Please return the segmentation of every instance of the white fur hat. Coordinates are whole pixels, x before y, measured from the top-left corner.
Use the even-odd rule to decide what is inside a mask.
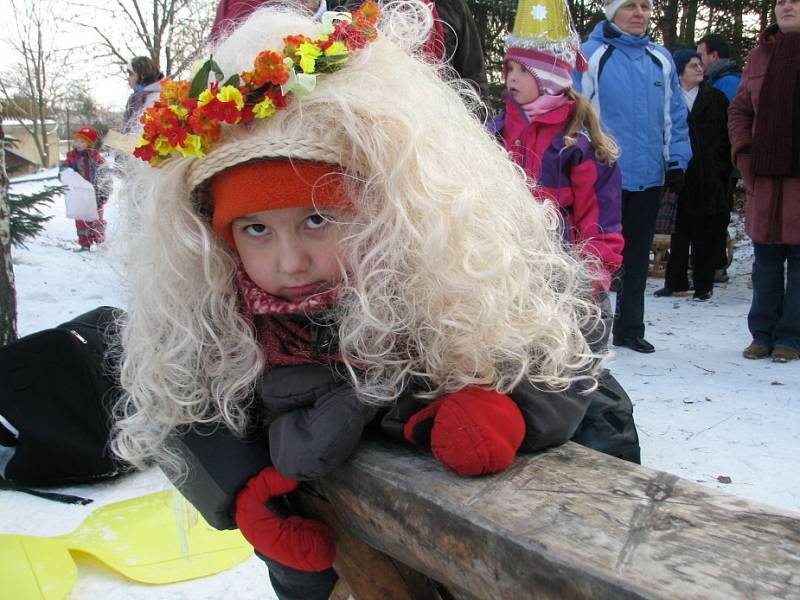
[[[605,15],[608,21],[613,21],[614,16],[618,9],[631,0],[604,0],[604,9]],[[650,6],[652,10],[652,0],[646,0]]]

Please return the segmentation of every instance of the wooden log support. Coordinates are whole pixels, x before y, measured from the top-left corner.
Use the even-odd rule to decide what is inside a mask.
[[[377,550],[447,586],[458,598],[495,599],[662,599],[800,598],[800,515],[757,504],[665,473],[615,459],[570,443],[537,455],[519,457],[511,468],[497,476],[469,479],[447,472],[430,454],[384,441],[368,440],[352,459],[314,487],[332,503],[342,528]]]

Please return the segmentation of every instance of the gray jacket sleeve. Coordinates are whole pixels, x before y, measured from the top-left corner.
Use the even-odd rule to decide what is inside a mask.
[[[274,465],[284,477],[299,480],[311,480],[323,477],[352,455],[356,448],[365,426],[376,415],[376,410],[360,402],[349,382],[339,377],[323,365],[306,365],[273,368],[264,380],[261,391],[263,401],[271,421],[268,431],[270,453]]]
[[[571,439],[585,414],[591,399],[589,394],[579,393],[585,385],[578,382],[574,383],[566,390],[562,392],[535,388],[529,381],[521,381],[509,395],[520,408],[526,423],[526,435],[520,448],[520,452],[534,452],[545,448],[562,444]]]

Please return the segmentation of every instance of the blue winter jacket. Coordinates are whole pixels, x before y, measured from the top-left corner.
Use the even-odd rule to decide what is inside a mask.
[[[687,108],[681,93],[674,63],[667,50],[651,41],[648,35],[636,36],[624,33],[609,21],[602,21],[594,29],[582,48],[589,64],[588,72],[575,74],[575,88],[590,99],[599,114],[604,127],[613,137],[621,148],[619,163],[622,171],[622,186],[624,190],[637,191],[663,185],[665,171],[674,168],[685,169],[692,156],[687,121]]]

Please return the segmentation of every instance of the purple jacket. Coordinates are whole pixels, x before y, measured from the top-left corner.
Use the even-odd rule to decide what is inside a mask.
[[[582,244],[582,251],[600,259],[604,271],[596,274],[606,291],[610,288],[611,275],[621,266],[624,242],[621,223],[621,173],[617,163],[609,165],[597,160],[589,136],[583,133],[579,134],[574,145],[566,146],[563,136],[574,109],[574,102],[569,101],[564,105],[537,118],[531,123],[519,105],[512,98],[506,97],[506,111],[497,115],[489,124],[490,131],[502,138],[504,146],[515,162],[521,166],[530,179],[538,184],[534,191],[537,197],[552,200],[559,208],[565,220],[565,238],[571,243]]]

